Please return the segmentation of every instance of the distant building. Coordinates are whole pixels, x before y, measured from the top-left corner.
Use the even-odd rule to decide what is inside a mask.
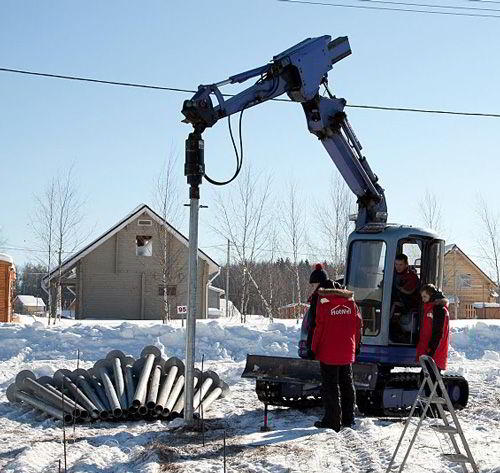
[[[16,273],[13,259],[7,254],[0,253],[0,322],[12,322],[12,302],[15,286]]]
[[[46,307],[43,299],[30,295],[18,295],[14,300],[14,309],[16,313],[21,314],[27,315],[40,314],[44,313]]]
[[[63,274],[62,285],[74,295],[70,305],[74,310],[76,319],[89,318],[114,319],[163,319],[164,303],[163,265],[161,261],[164,247],[162,237],[168,236],[168,254],[173,256],[168,258],[168,277],[166,286],[167,298],[171,318],[182,318],[186,317],[188,277],[188,239],[162,218],[147,205],[142,204],[118,222],[102,235],[73,256],[62,263],[61,270]],[[218,303],[219,291],[211,287],[211,282],[221,271],[219,265],[203,251],[198,250],[198,268],[197,317],[204,318],[208,317],[209,302]],[[51,285],[55,284],[59,268],[55,268],[51,274]],[[43,284],[48,287],[48,277],[44,277]],[[68,305],[67,301],[63,301],[63,308]],[[215,290],[216,296],[210,295]]]
[[[452,318],[474,318],[478,317],[478,309],[483,303],[488,304],[497,302],[498,290],[494,281],[483,271],[455,244],[450,244],[445,247],[443,283],[443,290],[450,302],[450,314]]]
[[[309,309],[309,304],[305,303],[293,303],[278,308],[278,314],[277,318],[290,319],[294,319],[303,316],[305,312]]]

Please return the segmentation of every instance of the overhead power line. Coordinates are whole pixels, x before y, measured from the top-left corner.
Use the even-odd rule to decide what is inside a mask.
[[[410,8],[399,8],[377,5],[361,5],[338,3],[333,3],[324,1],[302,0],[274,0],[279,2],[312,5],[325,6],[339,8],[361,9],[368,10],[390,11],[411,13],[428,14],[454,16],[468,17],[489,18],[500,18],[500,15],[496,15],[488,13],[469,13],[454,11],[456,12],[446,11],[440,11],[424,9]],[[371,0],[356,0],[361,2],[371,3]],[[437,5],[431,8],[439,8]],[[482,10],[489,11],[486,9],[480,9]]]
[[[28,75],[32,76],[95,83],[107,85],[151,89],[172,92],[194,94],[197,90],[136,83],[105,80],[84,77],[63,75],[50,73],[44,73],[26,70],[7,68],[0,68],[0,72],[4,72]],[[471,117],[479,117],[500,118],[500,113],[472,112],[420,108],[398,107],[371,105],[347,104],[346,107],[382,111],[413,112],[430,114],[453,115]],[[290,99],[276,98],[271,101],[286,102],[293,103]],[[221,94],[226,97],[231,97],[236,94]]]
[[[496,8],[480,7],[473,7],[445,5],[434,4],[418,3],[403,2],[399,1],[383,0],[353,0],[359,2],[363,2],[372,4],[386,4],[391,5],[412,6],[437,9],[452,10],[477,11],[483,11],[487,12],[490,11],[500,13],[500,9]],[[472,0],[477,2],[480,0]]]

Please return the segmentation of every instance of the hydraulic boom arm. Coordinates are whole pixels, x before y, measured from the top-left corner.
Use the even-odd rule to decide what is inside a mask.
[[[387,209],[383,190],[378,183],[378,178],[371,170],[361,151],[361,146],[348,122],[344,109],[346,101],[341,98],[320,96],[319,89],[322,84],[327,85],[327,76],[333,65],[351,53],[348,37],[340,37],[332,41],[330,36],[322,36],[317,38],[309,38],[276,56],[269,64],[232,76],[226,80],[215,84],[199,86],[198,91],[191,99],[184,102],[182,113],[186,117],[184,121],[192,124],[194,128],[193,137],[201,141],[201,135],[206,128],[214,125],[219,120],[286,93],[292,101],[301,103],[306,116],[309,131],[318,137],[350,188],[358,199],[358,213],[356,223],[356,230],[371,222],[387,222]],[[225,100],[219,89],[223,85],[243,82],[256,76],[260,76],[255,84],[236,95]],[[218,104],[214,106],[211,97],[212,93],[217,99]]]

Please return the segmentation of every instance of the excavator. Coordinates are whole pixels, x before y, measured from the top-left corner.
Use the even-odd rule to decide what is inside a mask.
[[[363,414],[373,416],[404,415],[413,404],[419,388],[419,373],[410,369],[418,367],[416,352],[422,306],[400,315],[395,325],[392,310],[395,287],[395,257],[403,253],[408,256],[411,270],[417,274],[421,284],[431,283],[441,288],[443,276],[444,240],[432,231],[412,226],[388,223],[384,191],[362,152],[362,147],[349,123],[345,110],[347,100],[334,96],[328,87],[328,73],[336,63],[350,55],[351,49],[347,36],[334,39],[327,35],[307,39],[275,56],[265,65],[234,75],[223,81],[209,85],[200,85],[195,95],[183,104],[184,121],[194,127],[186,143],[185,175],[201,182],[200,174],[212,182],[204,173],[202,132],[222,119],[285,94],[291,101],[300,103],[305,114],[308,130],[318,138],[350,189],[357,198],[357,214],[353,216],[355,230],[349,235],[343,285],[353,292],[364,323],[361,351],[353,367],[358,409]],[[307,359],[248,354],[242,377],[255,379],[257,397],[266,405],[303,408],[317,405],[321,402],[319,362]],[[445,375],[443,379],[455,408],[467,406],[469,391],[468,383],[462,376]],[[223,95],[219,88],[224,85],[240,83],[257,77],[255,84],[235,95]],[[239,161],[233,180],[242,166]],[[327,96],[319,93],[322,85]]]

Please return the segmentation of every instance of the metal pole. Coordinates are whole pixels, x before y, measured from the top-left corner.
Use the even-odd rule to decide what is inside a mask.
[[[226,308],[225,310],[226,314],[225,314],[227,318],[229,315],[229,276],[230,254],[230,242],[228,238],[227,243],[227,252],[226,273],[226,286],[225,291],[226,289],[225,298],[225,304]]]
[[[198,224],[199,202],[199,198],[190,198],[190,205],[189,244],[189,252],[188,275],[189,284],[188,293],[188,310],[186,328],[186,359],[185,396],[184,420],[189,423],[193,421],[193,379],[195,352],[196,307],[197,295],[197,259],[198,237]]]
[[[204,144],[200,130],[195,129],[188,137],[185,143],[185,175],[190,186],[190,215],[189,230],[188,291],[188,309],[186,327],[185,349],[186,353],[184,401],[184,419],[187,424],[193,424],[194,365],[195,355],[195,337],[197,306],[197,293],[198,271],[197,265],[199,204],[200,194],[199,189],[204,173]]]

